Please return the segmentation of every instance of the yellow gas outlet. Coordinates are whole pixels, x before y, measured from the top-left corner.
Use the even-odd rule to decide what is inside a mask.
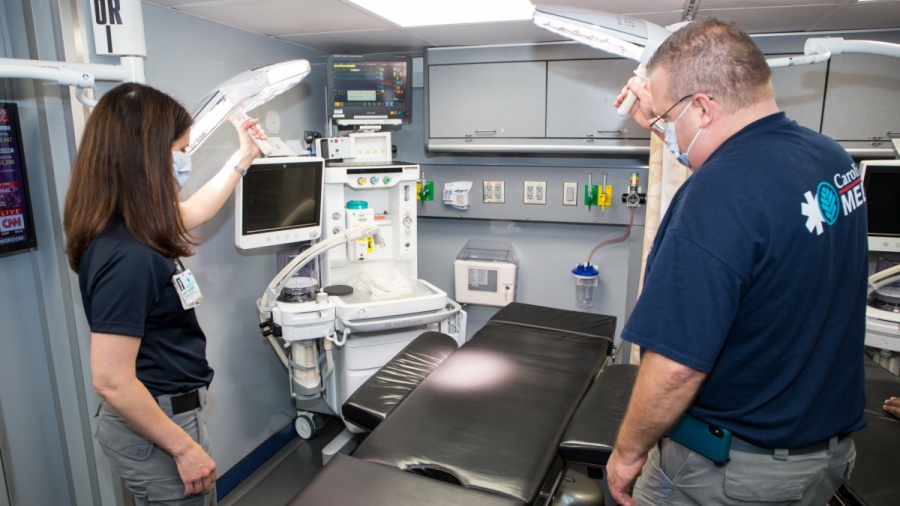
[[[612,185],[606,185],[603,189],[598,195],[597,201],[597,205],[601,207],[601,212],[605,212],[605,207],[606,207],[612,204]]]

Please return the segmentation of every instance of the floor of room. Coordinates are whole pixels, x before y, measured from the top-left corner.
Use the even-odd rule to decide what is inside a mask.
[[[313,478],[322,467],[322,449],[344,429],[343,423],[337,418],[329,417],[320,432],[307,440],[296,438],[283,448],[233,490],[218,502],[218,506],[282,506],[288,504]]]

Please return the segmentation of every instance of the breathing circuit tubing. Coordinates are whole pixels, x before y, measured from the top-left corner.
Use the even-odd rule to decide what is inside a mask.
[[[289,263],[274,277],[257,303],[261,323],[267,323],[267,315],[271,313],[278,295],[291,277],[317,256],[335,247],[366,237],[371,237],[380,245],[384,245],[378,226],[373,224],[362,224],[343,231],[317,243],[300,254]],[[289,368],[289,360],[284,352],[278,344],[274,336],[269,334],[267,338],[284,366]],[[330,353],[326,353],[329,362],[328,371],[332,366]]]
[[[593,255],[601,248],[608,245],[618,243],[623,241],[627,239],[630,235],[632,227],[635,211],[636,207],[632,207],[631,210],[629,223],[623,235],[619,237],[612,239],[604,241],[595,246],[590,253],[587,260],[587,264],[590,265]]]

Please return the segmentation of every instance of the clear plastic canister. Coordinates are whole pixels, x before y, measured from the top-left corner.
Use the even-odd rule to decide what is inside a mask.
[[[314,258],[296,272],[287,282],[280,295],[278,300],[285,302],[304,302],[314,299],[319,287],[318,260]],[[304,242],[297,245],[278,251],[276,255],[278,272],[282,270],[295,258],[311,246],[311,242]]]
[[[599,278],[599,272],[595,265],[591,264],[579,264],[572,271],[575,281],[575,286],[576,306],[585,309],[593,306],[593,301],[594,289],[598,286]]]

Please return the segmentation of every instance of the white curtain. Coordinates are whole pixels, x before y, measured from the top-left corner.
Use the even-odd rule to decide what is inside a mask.
[[[651,135],[651,145],[648,180],[643,184],[647,189],[647,197],[644,239],[642,251],[642,262],[638,295],[642,289],[647,257],[658,230],[661,220],[665,213],[672,198],[678,189],[691,174],[687,167],[680,164],[676,159],[665,147],[665,143],[655,135]],[[640,348],[634,344],[631,349],[630,364],[640,364]]]

